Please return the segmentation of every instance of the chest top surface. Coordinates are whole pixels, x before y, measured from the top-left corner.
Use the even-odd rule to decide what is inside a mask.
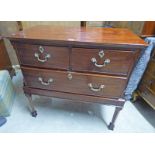
[[[129,30],[128,29],[120,28],[108,28],[88,27],[71,27],[55,26],[51,26],[43,25],[41,26],[35,26],[16,33],[8,37],[11,40],[44,40],[48,41],[67,42],[77,43],[90,44],[88,43],[102,44],[127,45],[133,45],[141,47],[144,47],[148,45],[140,38],[135,34]]]

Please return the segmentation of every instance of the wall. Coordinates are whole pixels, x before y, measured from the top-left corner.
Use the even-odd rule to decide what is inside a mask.
[[[31,27],[37,25],[45,25],[60,26],[75,26],[80,27],[80,21],[22,21],[23,29]]]
[[[144,23],[144,21],[87,21],[87,26],[99,26],[97,27],[109,26],[121,28],[127,28],[131,30],[135,33],[139,35],[141,34]]]
[[[10,33],[14,33],[18,31],[18,27],[17,22],[13,21],[0,21],[0,35],[5,35],[3,36],[7,35],[5,36],[12,34]],[[3,40],[5,41],[5,45],[9,56],[12,64],[14,65],[19,64],[14,50],[12,46],[8,40],[7,39]]]

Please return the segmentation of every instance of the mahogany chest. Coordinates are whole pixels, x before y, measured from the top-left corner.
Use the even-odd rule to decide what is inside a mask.
[[[117,116],[120,110],[122,109],[125,102],[124,95],[124,91],[126,87],[132,70],[140,55],[142,49],[146,47],[146,43],[141,39],[127,29],[111,28],[95,28],[81,27],[83,28],[67,27],[36,26],[12,35],[9,38],[17,54],[24,77],[24,91],[30,102],[29,105],[32,115],[36,117],[37,113],[33,106],[31,99],[32,94],[42,95],[60,98],[64,98],[73,100],[77,100],[87,102],[98,103],[108,105],[112,105],[116,107],[113,117],[108,127],[108,128],[112,130]]]

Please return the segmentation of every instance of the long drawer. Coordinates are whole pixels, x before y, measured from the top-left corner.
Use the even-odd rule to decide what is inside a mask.
[[[68,69],[69,67],[69,51],[68,47],[64,47],[48,46],[37,45],[27,44],[16,44],[16,46],[15,46],[19,57],[20,63],[23,65],[38,67],[45,68],[51,68]]]
[[[120,97],[123,95],[123,91],[125,87],[127,79],[124,77],[109,76],[105,75],[88,74],[72,72],[60,71],[51,70],[39,69],[30,68],[26,67],[22,67],[22,70],[24,75],[25,81],[25,85],[29,87],[43,89],[48,90],[52,90],[64,92],[75,93],[79,94],[90,95],[106,97],[112,97],[112,98],[116,97]]]
[[[72,50],[71,63],[72,69],[75,71],[82,71],[89,72],[104,73],[113,74],[127,76],[129,71],[133,65],[134,61],[134,52],[132,51],[115,50],[97,49],[79,48],[73,48]]]

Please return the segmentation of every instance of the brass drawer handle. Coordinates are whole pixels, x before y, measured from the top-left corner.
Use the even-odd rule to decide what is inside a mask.
[[[38,79],[41,83],[41,84],[46,86],[50,85],[50,82],[51,84],[54,80],[51,78],[47,81],[49,82],[44,82],[43,79],[44,78],[38,77]]]
[[[96,58],[92,58],[91,60],[94,64],[96,67],[101,68],[105,66],[110,63],[110,59],[105,59],[103,64],[97,64],[97,62]]]
[[[38,52],[37,54],[36,52],[34,56],[37,58],[38,61],[43,63],[47,61],[48,59],[49,57],[50,59],[50,54],[47,54],[45,57],[45,59],[40,59]]]
[[[38,61],[44,63],[45,62],[51,57],[50,54],[46,54],[45,58],[44,59],[40,59],[40,54],[39,53],[35,53],[34,55],[37,59]],[[41,54],[44,53],[44,48],[41,46],[39,46],[39,51]]]
[[[98,92],[104,89],[105,87],[105,85],[100,85],[100,87],[98,88],[93,88],[93,87],[92,83],[89,83],[88,85],[91,90],[95,92]]]
[[[105,59],[103,64],[97,64],[97,62],[96,58],[92,58],[91,60],[94,64],[96,67],[101,68],[105,66],[110,63],[110,59]],[[105,56],[103,55],[105,55],[103,50],[98,53],[98,54],[101,59]]]

